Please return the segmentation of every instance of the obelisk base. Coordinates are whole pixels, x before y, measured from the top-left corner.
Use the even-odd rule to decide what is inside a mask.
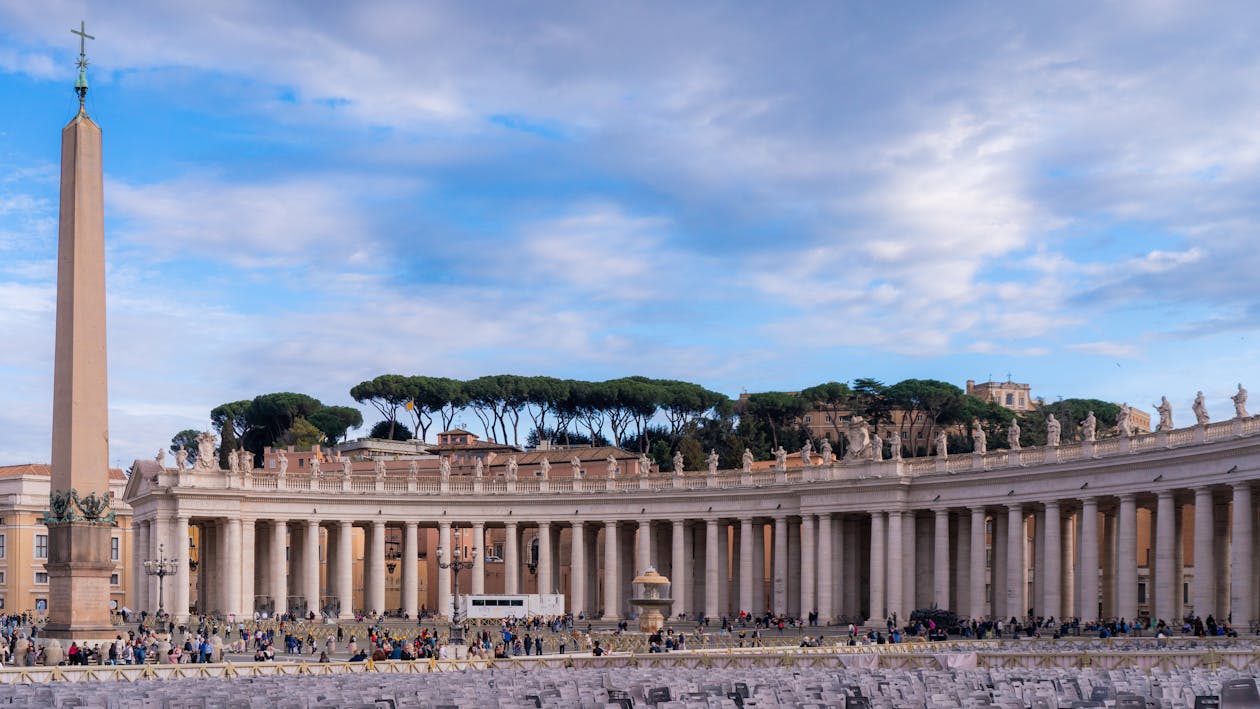
[[[113,639],[120,631],[111,625],[109,605],[102,606],[99,599],[110,599],[110,577],[116,567],[110,556],[112,526],[82,522],[70,522],[49,525],[49,559],[45,566],[49,575],[49,619],[44,628],[43,635],[65,641],[100,640]]]

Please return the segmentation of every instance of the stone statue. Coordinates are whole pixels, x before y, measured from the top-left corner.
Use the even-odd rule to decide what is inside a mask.
[[[408,468],[408,481],[415,481],[418,477],[418,464],[416,460],[413,459],[409,461]]]
[[[510,480],[516,480],[518,477],[518,463],[517,458],[514,454],[509,459],[506,465],[506,477]]]
[[[786,470],[787,466],[786,460],[787,456],[786,450],[780,444],[777,449],[773,451],[775,458],[775,469],[778,471],[782,471]]]
[[[1016,418],[1012,418],[1007,434],[1009,448],[1016,451],[1021,449],[1020,437],[1021,433],[1021,429]]]
[[[828,438],[824,438],[820,448],[821,464],[825,466],[831,465],[834,457],[832,447]]]
[[[742,455],[741,462],[741,470],[746,473],[751,472],[754,459],[754,457],[750,449],[746,447]]]
[[[278,467],[278,476],[282,477],[286,476],[288,465],[287,455],[285,450],[278,450],[276,454]]]
[[[342,458],[342,473],[344,477],[349,478],[352,474],[352,460],[348,457]],[[448,464],[445,471],[448,476],[449,474],[449,464]]]
[[[239,453],[236,449],[230,451],[228,455],[229,469],[232,472],[237,472],[239,465]]]
[[[1047,431],[1046,435],[1047,441],[1047,446],[1056,447],[1060,445],[1061,429],[1061,424],[1052,413],[1047,415],[1046,426]]]
[[[1239,383],[1237,393],[1231,399],[1235,406],[1235,418],[1245,418],[1249,417],[1246,407],[1248,393],[1241,383]]]
[[[616,478],[620,473],[620,466],[615,456],[611,453],[606,457],[607,477],[610,478]]]
[[[802,465],[807,467],[813,465],[811,455],[813,450],[811,441],[807,439],[804,444],[800,452]]]
[[[442,480],[449,480],[451,473],[451,460],[449,456],[445,456],[440,459],[440,476]],[[347,473],[350,471],[347,465]]]
[[[1087,417],[1081,422],[1083,438],[1086,442],[1093,442],[1096,440],[1097,426],[1097,421],[1093,411],[1089,411]]]
[[[238,450],[238,461],[241,473],[249,473],[252,471],[254,462],[253,453],[243,448]]]
[[[638,467],[639,475],[644,476],[649,475],[651,468],[651,460],[646,455],[641,453],[638,459]]]
[[[877,431],[871,434],[868,446],[868,459],[876,461],[883,461],[883,441]]]
[[[1157,426],[1157,431],[1170,431],[1173,429],[1172,408],[1166,397],[1162,395],[1161,402],[1154,407],[1159,415],[1159,422]]]
[[[941,458],[946,458],[948,455],[947,440],[947,434],[943,429],[938,431],[935,437],[935,447],[937,456]]]
[[[987,436],[977,417],[973,418],[971,430],[971,434],[973,438],[973,452],[977,454],[983,455],[987,453]]]
[[[322,466],[319,454],[312,456],[310,463],[310,475],[315,478],[318,478],[322,476]]]
[[[159,448],[157,453],[155,457],[155,461],[160,469],[165,469],[166,449],[164,448]]]
[[[217,468],[217,460],[215,454],[215,439],[212,433],[207,431],[201,433],[198,437],[198,454],[196,464],[196,468],[200,470],[211,470]]]
[[[176,459],[176,465],[177,469],[182,471],[187,469],[187,461],[188,455],[187,451],[182,448],[177,450],[175,455]]]
[[[1130,410],[1126,403],[1122,403],[1117,416],[1117,427],[1121,436],[1127,438],[1133,435],[1130,417]]]
[[[549,473],[551,466],[549,460],[544,456],[539,463],[539,467],[540,477],[544,479],[549,478]]]
[[[383,480],[386,476],[386,465],[383,458],[377,458],[374,463],[374,473],[377,480]]]
[[[715,449],[712,449],[706,460],[708,467],[708,475],[716,475],[718,469],[720,458]]]
[[[482,458],[476,457],[474,460],[474,478],[482,478],[484,474],[484,464]]]
[[[862,416],[853,416],[846,426],[847,451],[846,458],[851,460],[863,458],[869,454],[870,436],[869,428]]]
[[[898,430],[893,430],[890,434],[887,440],[890,448],[891,458],[893,460],[902,460],[902,443],[900,433]]]
[[[678,476],[682,476],[685,468],[684,457],[680,450],[674,454],[672,461],[673,475]]]
[[[577,456],[573,456],[570,460],[572,477],[575,479],[582,477],[581,461]]]
[[[1192,406],[1193,412],[1196,418],[1196,423],[1201,426],[1209,424],[1210,418],[1205,405],[1204,396],[1202,391],[1198,391]]]

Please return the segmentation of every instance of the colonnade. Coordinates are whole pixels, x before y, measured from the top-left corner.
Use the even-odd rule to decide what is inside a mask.
[[[1073,498],[920,506],[906,501],[885,503],[873,512],[799,497],[796,509],[744,514],[692,514],[681,510],[664,519],[644,509],[630,519],[505,519],[501,516],[447,520],[256,519],[243,516],[159,515],[137,519],[135,559],[153,558],[160,540],[188,538],[190,527],[199,527],[198,609],[230,614],[312,612],[349,617],[356,611],[386,611],[386,527],[401,531],[400,611],[414,618],[423,605],[449,614],[454,586],[451,569],[436,569],[436,591],[423,599],[418,591],[421,532],[436,532],[437,544],[450,551],[453,529],[460,529],[466,544],[484,547],[488,538],[503,542],[502,587],[488,588],[485,551],[460,578],[461,592],[521,592],[527,572],[537,593],[564,593],[568,610],[587,618],[621,619],[628,614],[632,579],[651,565],[673,580],[674,615],[717,618],[744,611],[801,617],[815,611],[823,622],[905,619],[913,609],[934,606],[976,617],[1136,618],[1143,612],[1172,622],[1191,612],[1244,622],[1259,618],[1260,564],[1256,564],[1256,498],[1249,480],[1226,484],[1088,496],[1088,484]],[[178,618],[189,613],[189,566],[183,563],[167,583],[164,606]],[[137,569],[138,608],[157,609],[157,583]],[[362,528],[362,578],[355,579],[354,528]],[[1149,558],[1139,558],[1139,539],[1148,540]],[[537,539],[537,558],[522,554]],[[529,512],[527,503],[510,516]],[[356,582],[363,592],[355,603]]]

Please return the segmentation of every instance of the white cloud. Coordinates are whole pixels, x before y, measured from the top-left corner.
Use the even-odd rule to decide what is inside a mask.
[[[1143,350],[1137,344],[1111,341],[1097,341],[1082,343],[1070,344],[1065,347],[1069,349],[1097,356],[1130,359],[1142,356]]]

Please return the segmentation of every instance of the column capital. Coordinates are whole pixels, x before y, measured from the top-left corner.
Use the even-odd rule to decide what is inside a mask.
[[[504,522],[505,529],[512,530],[518,528],[518,522],[514,520],[510,520]]]
[[[1044,508],[1048,511],[1052,508],[1057,510],[1060,506],[1060,501],[1056,499],[1052,499],[1044,502]]]
[[[1117,495],[1117,498],[1122,502],[1128,501],[1129,502],[1135,502],[1136,500],[1137,494],[1133,492],[1129,492],[1127,493],[1122,493]]]
[[[1022,512],[1024,503],[1020,502],[1011,502],[1006,505],[1008,510],[1011,512]]]
[[[941,508],[937,508],[933,510],[935,517],[948,516],[950,512],[950,508],[946,507]]]
[[[1174,492],[1171,490],[1165,489],[1157,491],[1157,499],[1162,500],[1169,499],[1173,498]]]
[[[1249,492],[1251,487],[1250,481],[1246,481],[1245,480],[1231,483],[1232,488],[1236,491],[1242,491]]]

